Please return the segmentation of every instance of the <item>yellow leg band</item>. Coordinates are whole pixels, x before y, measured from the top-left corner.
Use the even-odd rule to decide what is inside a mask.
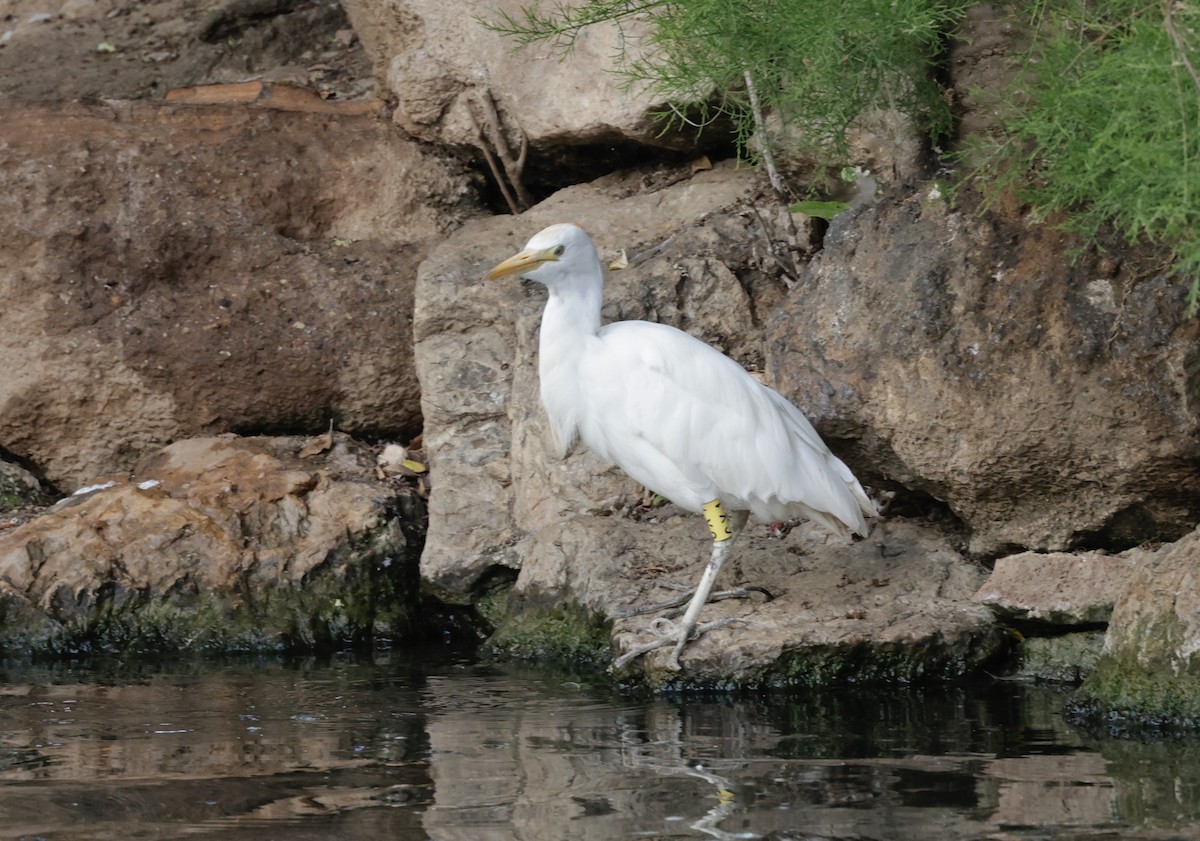
[[[728,540],[734,536],[729,519],[718,498],[703,505],[703,512],[714,541],[718,542]]]

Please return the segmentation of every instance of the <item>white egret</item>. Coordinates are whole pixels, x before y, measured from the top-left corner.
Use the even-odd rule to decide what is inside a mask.
[[[560,457],[564,457],[577,438],[602,458],[617,465],[638,482],[686,510],[705,515],[713,540],[710,558],[681,621],[619,658],[618,665],[650,650],[675,643],[667,667],[679,670],[679,657],[688,641],[716,624],[700,625],[697,620],[735,537],[750,512],[768,523],[803,516],[834,533],[865,535],[876,508],[846,465],[834,456],[802,413],[780,394],[756,381],[737,363],[705,343],[671,326],[633,320],[601,325],[604,272],[591,238],[575,224],[556,224],[534,235],[522,251],[490,270],[488,280],[517,274],[546,286],[549,294],[540,328],[539,360],[540,392]]]

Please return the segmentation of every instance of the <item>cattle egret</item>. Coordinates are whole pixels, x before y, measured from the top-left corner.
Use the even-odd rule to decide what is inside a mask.
[[[846,465],[832,453],[800,411],[780,394],[756,381],[741,366],[711,346],[671,326],[642,321],[624,321],[601,326],[604,271],[590,236],[573,224],[556,224],[535,234],[522,251],[491,269],[488,279],[519,275],[544,285],[549,291],[540,329],[539,360],[540,394],[560,457],[565,456],[577,438],[600,457],[621,467],[633,479],[687,511],[704,514],[713,540],[710,558],[680,623],[659,623],[658,638],[630,650],[617,660],[616,666],[656,648],[674,644],[667,668],[680,670],[679,657],[689,640],[720,623],[698,624],[699,614],[748,512],[769,523],[803,516],[833,533],[867,535],[867,518],[876,516],[876,508]]]

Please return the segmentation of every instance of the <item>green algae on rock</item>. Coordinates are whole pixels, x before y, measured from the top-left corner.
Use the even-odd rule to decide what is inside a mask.
[[[1054,636],[1025,638],[1018,646],[1019,659],[1017,676],[1043,681],[1066,683],[1079,683],[1096,671],[1105,635],[1099,631],[1085,631]]]
[[[611,623],[574,603],[550,609],[533,609],[507,612],[485,645],[485,651],[503,657],[570,669],[603,670],[612,659],[611,642]]]
[[[1073,703],[1074,712],[1083,719],[1101,720],[1121,729],[1200,728],[1200,532],[1195,532],[1156,551],[1138,550],[1138,565],[1126,590],[1117,601],[1107,633],[1103,654],[1095,671],[1080,688]]]

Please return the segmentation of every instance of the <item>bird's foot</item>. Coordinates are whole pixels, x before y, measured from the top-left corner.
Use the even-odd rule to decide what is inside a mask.
[[[680,595],[665,602],[647,606],[622,608],[614,611],[613,616],[618,619],[660,613],[667,619],[671,619],[683,613],[686,606],[696,591],[683,585],[662,581],[660,585],[681,591]],[[736,598],[749,598],[755,593],[765,596],[765,601],[772,601],[776,596],[766,588],[754,585],[735,587],[710,594],[706,603]]]
[[[735,623],[745,624],[745,620],[735,617],[727,617],[696,625],[690,632],[684,624],[673,622],[669,617],[658,617],[650,625],[646,632],[658,635],[656,639],[635,646],[616,659],[613,664],[613,668],[620,669],[638,657],[657,649],[673,644],[675,647],[666,664],[666,669],[679,672],[682,668],[679,657],[688,642],[696,639],[706,632]]]

